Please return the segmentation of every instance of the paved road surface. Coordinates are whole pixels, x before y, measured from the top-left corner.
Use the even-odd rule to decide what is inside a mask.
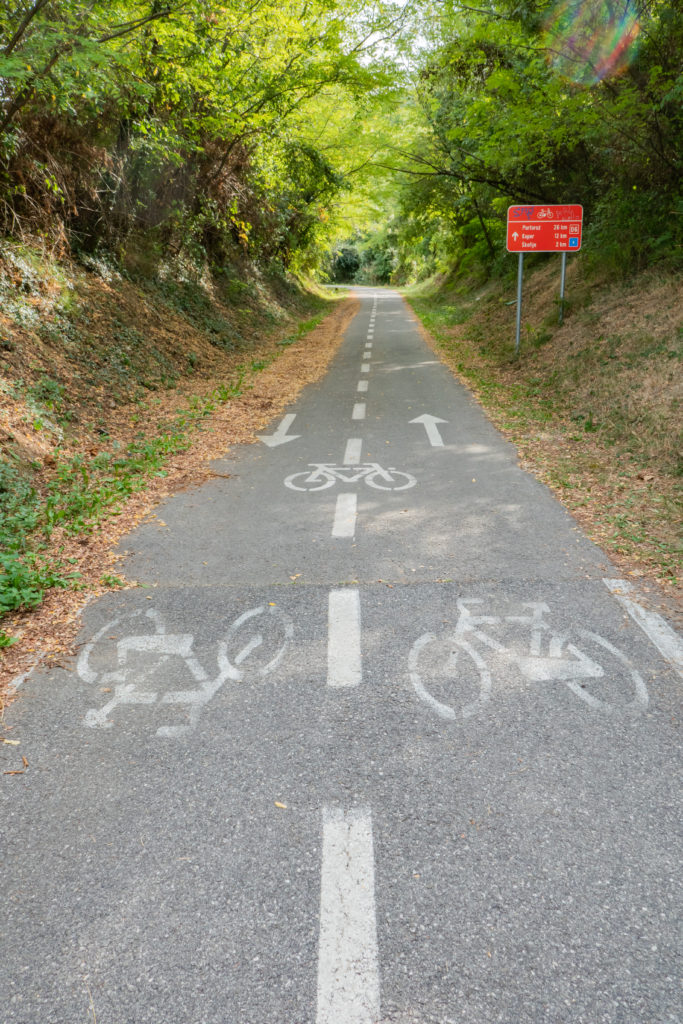
[[[146,586],[103,597],[85,613],[80,657],[71,669],[33,674],[7,717],[23,744],[0,752],[9,769],[21,750],[31,759],[25,776],[3,776],[0,1019],[6,1024],[592,1024],[662,1024],[681,1020],[677,940],[680,765],[676,737],[681,678],[613,591],[619,574],[542,485],[518,468],[514,452],[422,341],[404,301],[388,290],[361,289],[362,305],[326,378],[270,427],[265,442],[232,451],[211,483],[166,501],[159,518],[128,537],[126,573]]]

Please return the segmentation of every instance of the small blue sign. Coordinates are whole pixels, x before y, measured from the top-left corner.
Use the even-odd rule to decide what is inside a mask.
[[[579,243],[579,239],[577,238],[570,238],[569,241],[569,247],[578,248]]]

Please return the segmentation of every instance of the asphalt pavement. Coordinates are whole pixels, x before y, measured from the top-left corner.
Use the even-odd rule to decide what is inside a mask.
[[[7,771],[24,751],[30,769],[1,779],[0,1021],[9,1024],[668,1024],[680,1021],[680,672],[674,667],[681,640],[653,613],[542,484],[518,467],[516,454],[422,339],[408,305],[389,289],[362,288],[361,305],[326,376],[265,431],[259,444],[236,448],[217,463],[211,483],[168,499],[153,519],[125,539],[125,574],[140,585],[102,598],[85,610],[78,657],[67,668],[33,672],[5,717],[22,746],[0,748]]]

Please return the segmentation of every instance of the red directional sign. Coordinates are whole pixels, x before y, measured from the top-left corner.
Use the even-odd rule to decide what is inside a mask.
[[[577,252],[581,247],[583,208],[579,205],[523,205],[508,207],[507,230],[507,249],[511,252]]]

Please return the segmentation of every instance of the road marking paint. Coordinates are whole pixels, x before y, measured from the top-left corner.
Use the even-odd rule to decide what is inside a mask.
[[[426,431],[427,438],[431,446],[436,447],[444,447],[444,443],[439,431],[437,424],[447,423],[447,421],[430,414],[424,414],[408,422],[412,424],[418,423],[423,425]]]
[[[357,389],[358,392],[367,392],[369,383],[366,379],[358,382]]]
[[[357,512],[357,495],[354,493],[343,493],[338,495],[336,505],[332,531],[332,536],[336,538],[354,538]]]
[[[353,408],[352,417],[353,420],[364,420],[366,413],[366,403],[356,403]]]
[[[361,366],[361,373],[369,373],[370,371],[370,364],[368,363],[363,363]]]
[[[102,708],[92,708],[85,713],[84,724],[92,728],[111,728],[110,714],[121,705],[156,706],[161,709],[173,705],[182,708],[187,724],[158,726],[156,736],[171,738],[187,733],[197,725],[203,708],[214,696],[228,679],[238,683],[246,678],[250,667],[246,664],[254,652],[263,647],[265,637],[263,632],[239,638],[241,627],[249,623],[252,629],[258,616],[263,618],[263,628],[272,634],[272,622],[276,621],[282,633],[278,650],[268,663],[252,669],[251,674],[263,678],[279,665],[293,637],[293,623],[275,606],[261,607],[248,610],[232,623],[224,641],[219,642],[217,656],[219,675],[211,680],[194,654],[194,637],[189,634],[168,634],[161,614],[150,608],[143,617],[134,612],[134,617],[151,620],[155,633],[124,636],[116,645],[115,667],[101,673],[94,672],[89,660],[95,645],[121,621],[115,618],[105,626],[82,651],[77,664],[77,672],[84,681],[91,683],[98,681],[105,684],[105,692],[113,692],[113,696]],[[143,680],[163,679],[166,673],[160,671],[172,658],[184,662],[187,682],[193,688],[169,692],[138,689]],[[242,647],[231,661],[229,650],[234,646]],[[149,655],[145,668],[135,656]]]
[[[666,622],[660,615],[641,606],[636,599],[637,592],[635,587],[628,581],[619,579],[603,579],[604,583],[637,624],[647,635],[663,656],[667,660],[683,675],[683,640]]]
[[[360,463],[362,447],[362,439],[358,438],[352,438],[347,441],[344,457],[344,465],[357,465]]]
[[[275,447],[297,439],[302,435],[289,435],[287,432],[296,417],[296,414],[288,414],[283,419],[275,431],[272,435],[257,435],[263,443],[270,447]]]
[[[323,811],[323,826],[317,1004],[316,1024],[377,1024],[380,1018],[380,995],[375,898],[374,859],[371,812],[367,806],[347,810],[325,807]]]
[[[358,686],[362,678],[360,614],[360,602],[358,590],[345,588],[331,591],[329,595],[328,620],[328,663],[327,684],[335,688]]]

